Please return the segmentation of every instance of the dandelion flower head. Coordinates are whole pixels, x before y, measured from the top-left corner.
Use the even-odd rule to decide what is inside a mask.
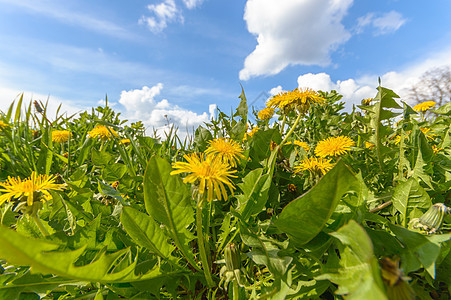
[[[250,131],[246,133],[245,134],[243,140],[244,141],[248,139],[246,138],[251,138],[259,129],[259,127],[255,126],[257,127],[252,128],[251,131]]]
[[[117,137],[118,136],[117,132],[113,129],[112,128],[101,125],[96,125],[96,126],[93,130],[88,132],[88,133],[91,138],[95,138],[97,137],[105,141],[110,139],[113,135]]]
[[[173,163],[173,168],[176,169],[169,174],[173,175],[183,173],[191,173],[185,177],[183,181],[186,183],[193,183],[197,182],[198,184],[199,193],[205,195],[207,192],[207,201],[212,201],[215,197],[219,200],[223,199],[227,201],[226,185],[232,193],[235,188],[230,178],[237,177],[235,174],[236,170],[231,170],[231,166],[220,159],[211,155],[209,155],[205,158],[203,154],[194,154],[183,155],[186,162],[177,162]]]
[[[4,182],[0,184],[0,191],[2,194],[0,197],[0,205],[6,201],[10,201],[14,198],[20,198],[25,197],[27,202],[27,206],[32,206],[35,200],[47,201],[52,199],[51,194],[47,191],[52,190],[57,190],[61,191],[65,188],[65,184],[58,184],[54,182],[56,178],[52,175],[38,175],[33,171],[30,177],[23,180],[17,177],[10,177]],[[35,199],[37,191],[38,192],[42,193],[42,197],[37,197],[41,199]]]
[[[364,105],[370,105],[373,100],[374,102],[374,99],[372,98],[367,98],[365,99],[364,99],[360,102]]]
[[[67,142],[69,139],[69,138],[71,135],[70,131],[66,130],[54,130],[56,131],[52,131],[52,142],[61,143]]]
[[[433,101],[427,101],[420,103],[414,106],[413,109],[418,112],[424,112],[434,107],[435,107],[436,103]]]
[[[316,174],[320,173],[323,175],[333,168],[334,165],[331,163],[331,159],[326,159],[319,157],[311,157],[303,160],[301,162],[298,166],[295,167],[294,171],[297,172],[308,171],[314,174]]]
[[[258,112],[258,118],[261,120],[267,120],[271,119],[275,112],[274,108],[272,107],[267,107]]]
[[[4,129],[8,128],[8,124],[3,122],[3,121],[0,120],[0,130],[4,130]]]
[[[351,138],[344,136],[339,136],[337,137],[331,137],[326,139],[319,142],[318,143],[315,149],[315,154],[320,157],[334,156],[333,157],[341,155],[347,152],[351,147],[355,145],[355,142]]]
[[[269,107],[278,108],[282,110],[293,108],[297,108],[300,113],[307,111],[311,104],[315,103],[317,104],[321,104],[325,102],[325,99],[318,95],[318,93],[308,88],[304,89],[298,88],[294,90],[286,92],[282,92],[274,96],[267,101],[266,106]]]
[[[235,141],[231,139],[225,138],[218,138],[207,142],[211,145],[206,149],[205,154],[211,154],[215,155],[219,158],[224,162],[229,164],[233,167],[236,167],[236,162],[239,158],[243,158],[243,150],[240,145]]]
[[[130,139],[121,139],[120,142],[122,144],[127,145],[131,143]]]

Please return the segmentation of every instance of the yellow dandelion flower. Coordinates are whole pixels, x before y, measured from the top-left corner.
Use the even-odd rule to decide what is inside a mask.
[[[287,188],[288,190],[289,191],[293,193],[294,193],[298,190],[297,189],[296,185],[292,184],[288,184]]]
[[[434,107],[435,107],[436,103],[433,101],[427,101],[420,103],[414,106],[413,109],[418,112],[424,112]]]
[[[0,120],[0,130],[2,130],[7,129],[9,125],[6,123],[4,123],[4,122]]]
[[[364,99],[360,102],[364,105],[370,105],[370,103],[375,99],[371,98],[367,98],[365,99]]]
[[[430,128],[424,127],[419,129],[423,132],[423,133],[428,139],[432,140],[438,135],[436,135],[432,133]]]
[[[238,177],[234,174],[237,170],[230,170],[231,166],[225,163],[220,159],[209,154],[205,159],[203,154],[195,154],[184,155],[184,157],[187,162],[177,162],[173,163],[173,168],[176,169],[169,174],[173,175],[183,173],[191,173],[185,177],[183,181],[186,183],[191,183],[198,182],[199,186],[199,193],[203,195],[207,194],[207,201],[211,201],[215,197],[219,200],[223,199],[227,201],[227,193],[225,187],[226,185],[232,193],[235,188],[230,178],[233,177]]]
[[[38,175],[33,171],[30,177],[23,180],[19,178],[8,177],[5,183],[0,183],[0,192],[4,193],[0,197],[0,205],[7,201],[10,201],[14,198],[19,198],[20,201],[26,201],[28,206],[32,206],[34,201],[47,201],[52,199],[51,194],[47,191],[52,190],[62,190],[65,188],[65,184],[56,184],[55,181],[56,177],[52,175]]]
[[[67,142],[68,141],[70,136],[71,136],[71,132],[67,130],[54,130],[56,131],[52,131],[52,142],[61,143]]]
[[[309,88],[303,89],[298,88],[290,92],[282,92],[274,96],[267,101],[266,105],[267,107],[278,108],[282,110],[286,109],[295,108],[301,113],[307,111],[311,104],[318,103],[316,104],[321,104],[325,102],[325,99],[318,95],[318,93]]]
[[[97,137],[105,141],[110,139],[113,135],[117,137],[118,135],[116,131],[112,128],[101,125],[96,125],[96,126],[93,130],[88,132],[88,133],[91,138],[95,138]]]
[[[111,185],[114,189],[118,189],[117,188],[119,185],[119,181],[116,181],[112,183]]]
[[[302,147],[307,153],[310,149],[310,148],[306,142],[300,141],[299,140],[295,140],[294,142],[293,140],[293,144],[297,146]]]
[[[343,154],[350,149],[350,147],[354,146],[355,142],[351,138],[344,136],[334,137],[328,138],[319,142],[318,143],[315,149],[315,154],[320,157],[334,156],[338,156]]]
[[[121,139],[120,142],[122,144],[127,145],[131,143],[130,139]]]
[[[365,142],[365,148],[370,149],[374,148],[375,146],[375,144],[370,142]]]
[[[243,150],[239,144],[235,141],[231,139],[225,138],[218,138],[207,142],[211,145],[205,151],[206,154],[211,154],[215,155],[225,163],[229,164],[233,167],[236,167],[236,163],[239,159],[244,157],[243,154]]]
[[[401,141],[401,135],[397,134],[399,135],[394,136],[395,144],[396,145],[398,145]],[[410,131],[405,133],[407,134],[404,137],[405,140],[409,139],[408,138],[409,133],[410,135]]]
[[[435,145],[433,145],[432,148],[434,154],[436,154],[440,151],[444,149],[443,148],[439,148]]]
[[[274,108],[272,107],[267,107],[258,112],[258,118],[261,120],[267,120],[271,119],[275,112]]]
[[[259,127],[255,127],[249,132],[245,133],[244,138],[243,136],[243,141],[247,140],[247,139],[252,137],[259,129]]]
[[[333,168],[334,164],[331,163],[331,159],[325,159],[321,157],[311,157],[303,160],[301,162],[298,166],[295,167],[295,172],[309,171],[310,172],[315,174],[319,174],[320,173],[324,175],[325,174],[330,170]]]

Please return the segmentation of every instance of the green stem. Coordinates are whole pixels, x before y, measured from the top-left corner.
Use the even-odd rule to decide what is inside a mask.
[[[304,114],[299,113],[293,125],[290,130],[280,144],[280,146],[281,148],[294,131],[298,124],[300,120],[303,115]]]
[[[239,287],[237,282],[236,279],[233,282],[233,300],[238,300],[239,298]]]
[[[284,113],[283,118],[281,129],[281,133],[283,134],[284,127],[286,122],[286,116]]]
[[[50,235],[49,233],[42,222],[37,214],[32,214],[31,216],[35,223],[38,227],[42,234],[46,237]]]
[[[203,198],[203,194],[199,194],[198,199],[198,203],[196,207],[196,217],[197,237],[199,250],[202,266],[207,283],[208,287],[211,288],[215,286],[215,283],[213,282],[211,274],[207,256],[205,248],[204,237],[203,238],[202,214]]]

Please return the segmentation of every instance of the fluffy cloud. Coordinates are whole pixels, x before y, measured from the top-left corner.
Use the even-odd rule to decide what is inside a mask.
[[[178,134],[181,139],[194,131],[198,126],[214,117],[216,104],[209,104],[209,113],[205,112],[198,114],[192,111],[180,107],[171,103],[166,99],[158,101],[155,99],[161,92],[163,88],[163,84],[159,83],[151,87],[144,86],[144,88],[127,91],[122,91],[120,98],[119,103],[123,105],[126,111],[125,116],[132,121],[142,121],[151,131],[156,130],[159,136],[164,138],[165,134],[173,125],[178,127]]]
[[[256,35],[258,44],[253,52],[245,58],[244,67],[239,74],[240,79],[247,80],[253,76],[277,74],[287,66],[299,64],[306,65],[328,65],[330,61],[330,53],[338,46],[348,40],[351,35],[345,28],[341,22],[354,0],[287,0],[283,1],[263,0],[248,0],[245,9],[244,17],[249,32]]]
[[[395,32],[403,25],[404,25],[407,20],[399,13],[395,11],[391,11],[376,17],[374,13],[369,13],[362,17],[358,18],[357,33],[363,32],[364,28],[371,26],[375,28],[374,35],[381,35]]]
[[[374,97],[377,92],[376,88],[378,84],[378,75],[368,75],[355,79],[350,78],[343,80],[332,81],[329,74],[321,73],[315,74],[309,73],[298,76],[298,87],[309,87],[315,90],[319,90],[326,91],[335,90],[344,96],[342,101],[344,101],[346,110],[350,111],[353,105],[359,105],[362,99]],[[391,89],[403,99],[407,99],[408,92],[409,88],[419,81],[419,77],[425,72],[433,68],[447,66],[451,66],[451,47],[441,52],[435,53],[421,61],[412,64],[408,67],[400,70],[387,72],[380,77],[382,86]]]
[[[175,4],[174,0],[166,0],[159,4],[153,4],[146,6],[153,16],[142,17],[138,22],[146,24],[151,31],[156,32],[160,32],[165,29],[168,25],[168,23],[175,22],[183,22],[183,17],[181,13]]]

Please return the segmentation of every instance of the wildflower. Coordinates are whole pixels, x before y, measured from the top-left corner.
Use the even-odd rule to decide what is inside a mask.
[[[69,156],[69,154],[70,153],[67,152],[63,153],[63,157],[66,158],[70,157]]]
[[[273,107],[267,107],[258,112],[258,118],[261,120],[267,120],[271,119],[274,114],[275,111]]]
[[[66,130],[54,130],[56,131],[52,131],[52,142],[61,143],[67,142],[69,139],[69,138],[71,135],[70,131]]]
[[[367,98],[365,99],[364,99],[360,102],[364,105],[370,105],[370,103],[375,99],[371,98]]]
[[[111,186],[115,189],[117,190],[117,188],[119,185],[119,181],[116,181],[112,183]]]
[[[287,188],[288,190],[289,191],[293,193],[294,193],[298,190],[297,189],[296,185],[292,184],[288,184]]]
[[[88,133],[91,138],[95,138],[98,137],[103,140],[105,141],[110,139],[113,135],[117,137],[118,136],[117,132],[113,129],[112,128],[101,125],[96,125],[96,126],[93,130],[88,132]]]
[[[418,112],[425,112],[430,109],[434,107],[435,107],[436,103],[433,101],[428,101],[417,104],[413,108],[414,110]]]
[[[374,148],[375,146],[375,144],[370,142],[365,142],[365,148],[370,149]]]
[[[270,148],[272,152],[278,145],[276,142],[272,141],[270,143]]]
[[[412,219],[409,223],[413,226],[414,229],[420,228],[420,229],[428,234],[432,234],[437,232],[440,228],[446,215],[451,213],[451,209],[446,206],[442,203],[437,203],[433,205],[419,218]]]
[[[195,154],[184,155],[184,157],[187,162],[176,162],[172,165],[175,170],[170,173],[172,175],[183,173],[192,173],[185,177],[183,181],[186,183],[192,183],[197,182],[199,185],[199,193],[204,195],[207,191],[207,201],[211,201],[215,195],[218,200],[222,199],[227,200],[227,193],[224,185],[228,186],[229,190],[233,192],[234,186],[229,177],[238,177],[233,174],[237,170],[230,170],[230,165],[211,155],[208,155],[205,159],[202,154]]]
[[[243,136],[243,141],[247,140],[247,138],[251,138],[259,129],[259,127],[255,126],[257,127],[251,128],[253,129],[249,132],[245,133],[244,138]]]
[[[241,147],[238,143],[233,140],[226,138],[218,138],[207,142],[211,145],[206,149],[205,153],[210,154],[214,154],[224,162],[229,164],[233,167],[237,166],[236,165],[236,161],[240,158],[244,157],[242,153],[243,151]]]
[[[269,107],[275,108],[277,107],[282,110],[293,108],[296,108],[301,114],[307,111],[311,104],[317,103],[321,104],[326,100],[317,94],[318,93],[310,89],[302,89],[298,88],[290,92],[282,92],[274,96],[267,101],[266,106]]]
[[[439,148],[435,145],[433,145],[432,148],[434,154],[436,154],[440,151],[444,149],[443,148]]]
[[[3,121],[0,120],[0,130],[4,130],[4,129],[8,128],[8,124],[3,122]]]
[[[346,151],[350,150],[350,147],[354,146],[355,142],[351,138],[344,136],[334,137],[328,138],[319,142],[318,143],[315,149],[315,154],[320,157],[334,156],[343,155]]]
[[[287,142],[286,145],[293,144],[297,146],[302,147],[307,153],[310,149],[310,148],[307,143],[302,141],[296,140],[292,142]]]
[[[131,143],[130,139],[121,139],[120,142],[122,144],[127,145]]]
[[[33,171],[30,177],[23,180],[19,178],[8,177],[5,183],[0,183],[0,192],[4,193],[0,197],[0,205],[6,201],[10,201],[14,198],[19,198],[19,201],[26,201],[28,206],[32,206],[35,201],[47,201],[52,199],[51,194],[47,191],[52,190],[63,190],[66,186],[63,184],[56,184],[55,181],[56,177],[47,175],[38,175]]]
[[[398,145],[401,141],[401,135],[397,134],[399,135],[394,136],[393,138],[395,141],[395,145]],[[408,138],[408,134],[409,136],[410,132],[409,130],[404,137],[405,140],[409,139]]]
[[[433,140],[436,136],[435,134],[431,133],[431,129],[426,127],[422,127],[424,128],[420,128],[420,129],[423,133],[428,139]]]
[[[315,157],[310,157],[312,158],[307,158],[302,161],[301,162],[296,168],[295,166],[295,172],[310,171],[308,172],[315,173],[322,173],[323,175],[327,173],[333,166],[330,159],[319,158]]]

